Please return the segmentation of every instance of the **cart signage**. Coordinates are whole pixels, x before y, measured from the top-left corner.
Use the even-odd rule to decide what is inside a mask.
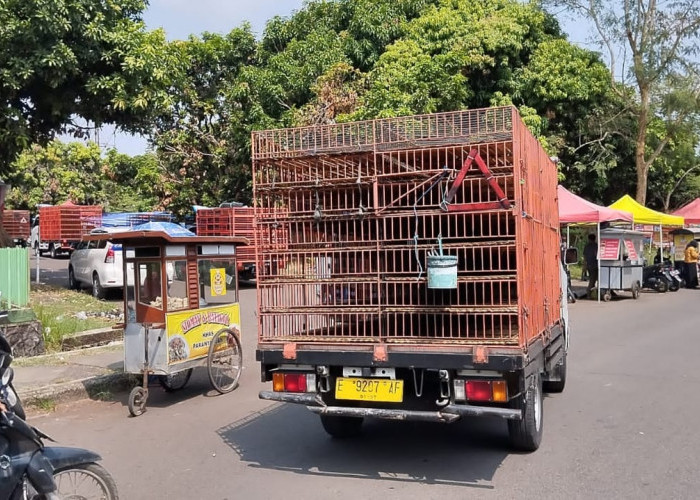
[[[166,328],[168,344],[168,365],[207,357],[211,340],[215,334],[223,328],[230,328],[240,336],[240,316],[238,303],[229,305],[196,310],[171,313],[166,314]]]
[[[619,240],[611,238],[602,238],[600,243],[599,260],[617,260],[619,257]]]
[[[627,251],[628,259],[631,260],[635,261],[639,259],[636,249],[633,242],[630,240],[624,240],[624,243]]]
[[[226,272],[225,268],[210,268],[210,274],[211,296],[225,296],[227,292],[226,289],[227,282],[226,277]]]

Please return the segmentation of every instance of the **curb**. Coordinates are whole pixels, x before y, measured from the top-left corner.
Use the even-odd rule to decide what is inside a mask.
[[[135,385],[137,381],[134,375],[122,372],[118,372],[55,384],[23,391],[18,391],[18,396],[25,407],[35,406],[43,400],[50,399],[56,402],[64,402],[85,399],[103,399],[101,396],[107,393],[123,391]]]
[[[90,347],[105,345],[115,341],[119,341],[123,340],[124,332],[123,328],[107,327],[103,328],[86,331],[71,337],[64,338],[61,344],[61,351],[63,352]]]

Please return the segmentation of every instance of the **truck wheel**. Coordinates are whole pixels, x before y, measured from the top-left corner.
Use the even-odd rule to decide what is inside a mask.
[[[522,411],[522,420],[509,420],[508,424],[509,436],[512,447],[517,450],[531,452],[537,450],[540,444],[543,432],[543,400],[541,379],[538,373],[532,379],[531,383],[526,391],[525,395],[518,396],[512,403],[512,407]]]
[[[554,367],[551,376],[557,380],[543,381],[543,391],[547,393],[562,393],[565,387],[567,367],[567,355],[565,352],[561,361]]]
[[[363,418],[357,417],[335,416],[321,415],[321,422],[325,431],[332,437],[340,439],[344,439],[358,436],[361,432],[361,428],[363,423]]]
[[[55,247],[52,243],[49,248],[50,256],[52,259],[56,259],[57,257],[57,252]]]
[[[43,254],[40,249],[39,245],[36,241],[34,245],[34,250],[35,256],[39,257]]]
[[[93,279],[92,294],[94,298],[101,300],[106,297],[106,291],[101,285],[98,274],[95,272],[93,275]]]

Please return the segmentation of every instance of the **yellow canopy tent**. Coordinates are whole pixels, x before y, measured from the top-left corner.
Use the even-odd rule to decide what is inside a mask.
[[[626,211],[632,213],[635,224],[669,226],[684,226],[684,217],[678,216],[670,215],[655,211],[640,204],[629,195],[625,195],[609,206],[609,208]]]
[[[662,226],[683,226],[685,221],[683,217],[679,216],[670,215],[655,211],[640,204],[629,195],[625,195],[609,206],[611,208],[622,210],[632,213],[634,223],[637,224],[659,226],[659,248],[663,249],[663,235]]]

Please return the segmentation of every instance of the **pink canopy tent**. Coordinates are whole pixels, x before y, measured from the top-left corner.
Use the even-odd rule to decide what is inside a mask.
[[[684,217],[686,224],[700,224],[700,198],[696,198],[696,199],[687,204],[679,209],[671,214]]]
[[[560,223],[564,224],[579,223],[597,223],[613,221],[618,221],[633,222],[633,217],[631,213],[602,206],[597,205],[578,196],[572,193],[559,184],[558,189],[559,213]]]

